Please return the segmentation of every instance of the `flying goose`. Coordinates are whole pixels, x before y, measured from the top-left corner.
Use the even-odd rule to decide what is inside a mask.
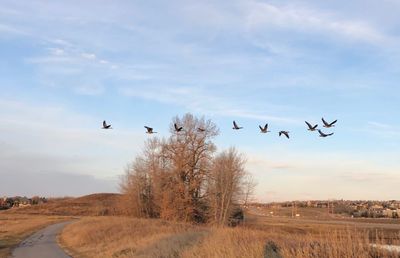
[[[181,127],[178,127],[176,123],[175,122],[174,127],[176,132],[181,132],[183,129],[182,125]]]
[[[108,126],[105,120],[103,121],[103,125],[102,129],[112,129],[111,124],[109,125]]]
[[[244,127],[239,127],[235,121],[233,121],[233,128],[231,129],[237,130],[241,129]]]
[[[196,131],[200,132],[204,132],[207,130],[205,129],[200,127],[196,129],[198,130]]]
[[[315,126],[312,126],[309,122],[305,121],[305,122],[307,125],[309,129],[307,130],[311,131],[315,131],[318,125],[317,123]]]
[[[282,134],[285,135],[289,140],[289,132],[287,131],[280,131],[279,134],[280,137]]]
[[[327,128],[334,127],[334,125],[337,121],[338,120],[332,121],[334,122],[329,123],[324,120],[324,118],[322,118],[322,122],[324,123],[323,127]]]
[[[154,132],[153,129],[153,128],[146,126],[143,127],[146,128],[147,132],[145,133],[151,134],[156,133],[158,132]]]
[[[262,127],[260,124],[259,127],[261,131],[261,133],[266,133],[271,131],[268,131],[268,123],[264,125],[266,126]]]
[[[335,133],[324,134],[326,133],[324,133],[320,130],[318,130],[318,131],[320,135],[320,137],[327,137],[332,135]]]

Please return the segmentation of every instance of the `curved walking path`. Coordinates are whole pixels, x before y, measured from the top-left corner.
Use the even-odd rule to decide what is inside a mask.
[[[57,242],[56,237],[66,225],[73,221],[67,221],[48,226],[32,235],[19,244],[13,251],[11,257],[16,258],[70,258],[60,247]]]

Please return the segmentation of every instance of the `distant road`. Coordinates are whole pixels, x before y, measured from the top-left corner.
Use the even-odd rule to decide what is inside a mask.
[[[11,257],[16,258],[70,258],[59,246],[56,240],[57,236],[66,225],[73,221],[68,221],[51,225],[35,233],[31,236],[26,239],[15,248],[13,252]]]

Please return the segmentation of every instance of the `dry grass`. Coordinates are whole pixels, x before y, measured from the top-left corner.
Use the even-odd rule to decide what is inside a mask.
[[[103,193],[98,193],[75,198],[66,198],[52,199],[47,203],[25,207],[8,209],[5,213],[12,214],[24,214],[47,215],[72,216],[91,216],[118,215],[124,212],[121,207],[121,194]]]
[[[28,236],[41,228],[46,227],[44,226],[66,219],[62,217],[48,216],[29,215],[13,214],[7,214],[3,212],[0,212],[0,257],[7,257],[10,253],[11,249]]]
[[[330,234],[312,235],[314,234],[291,234],[242,228],[235,228],[233,229],[226,228],[215,230],[198,245],[184,252],[181,256],[189,258],[228,257],[255,257],[264,257],[267,243],[275,243],[283,257],[292,258],[320,257],[329,258],[380,257],[399,257],[399,254],[389,252],[371,247],[371,241],[368,237],[368,234],[352,230],[348,231],[335,231]],[[376,243],[385,243],[382,240]]]
[[[187,224],[168,222],[160,220],[153,220],[137,219],[122,217],[88,217],[69,225],[64,229],[60,239],[61,243],[74,254],[74,257],[177,257],[184,249],[189,247],[196,243],[207,234],[207,229]]]
[[[259,222],[245,227],[229,228],[208,228],[179,223],[167,222],[160,220],[150,220],[121,217],[100,217],[96,218],[87,218],[66,227],[63,232],[61,239],[64,245],[75,252],[75,257],[177,257],[190,258],[257,257],[264,257],[267,243],[271,241],[277,245],[283,257],[324,257],[328,258],[367,257],[399,257],[399,254],[391,253],[371,247],[370,243],[389,244],[400,244],[400,234],[395,235],[391,234],[389,240],[388,235],[365,229],[339,227],[335,228],[330,225],[314,225],[314,227],[292,224],[284,226],[280,225],[276,226],[271,225],[267,227]]]

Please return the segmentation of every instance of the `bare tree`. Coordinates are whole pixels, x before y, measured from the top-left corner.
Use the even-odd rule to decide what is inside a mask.
[[[245,160],[243,156],[238,153],[235,148],[228,149],[215,157],[208,184],[209,200],[212,221],[219,225],[226,225],[235,205],[237,204],[240,198],[242,191],[243,180],[246,173],[244,169]]]
[[[250,200],[251,202],[254,194],[255,189],[257,185],[257,183],[252,175],[253,174],[247,173],[244,178],[243,183],[242,190],[243,188],[243,205],[246,206]]]
[[[245,195],[246,202],[253,192],[252,182],[244,180],[246,174],[244,169],[245,159],[233,148],[223,152],[215,157],[216,147],[212,140],[219,132],[215,124],[209,120],[202,118],[197,118],[190,114],[186,114],[181,118],[176,116],[172,121],[170,129],[172,135],[167,139],[154,138],[146,142],[143,151],[128,167],[124,176],[121,181],[121,190],[124,194],[126,204],[129,208],[129,214],[140,217],[159,217],[170,220],[197,222],[205,222],[209,219],[220,225],[226,224],[234,208]]]
[[[162,173],[162,164],[161,166],[162,156],[160,153],[162,149],[158,139],[151,139],[146,142],[144,149],[141,155],[137,156],[135,160],[126,168],[124,176],[121,181],[120,186],[122,192],[125,196],[125,200],[128,204],[128,207],[133,207],[127,211],[131,214],[138,217],[156,217],[159,212],[159,208],[156,199],[160,194],[160,187],[157,187]]]
[[[175,117],[171,125],[171,135],[164,147],[165,153],[171,164],[171,169],[168,180],[169,187],[163,192],[165,196],[161,210],[161,217],[180,220],[202,222],[205,220],[205,205],[204,195],[205,181],[207,177],[211,163],[213,155],[216,149],[215,144],[211,141],[219,132],[215,124],[211,120],[199,119],[190,114],[186,114],[181,118]],[[175,126],[184,128],[181,131],[177,132]]]

